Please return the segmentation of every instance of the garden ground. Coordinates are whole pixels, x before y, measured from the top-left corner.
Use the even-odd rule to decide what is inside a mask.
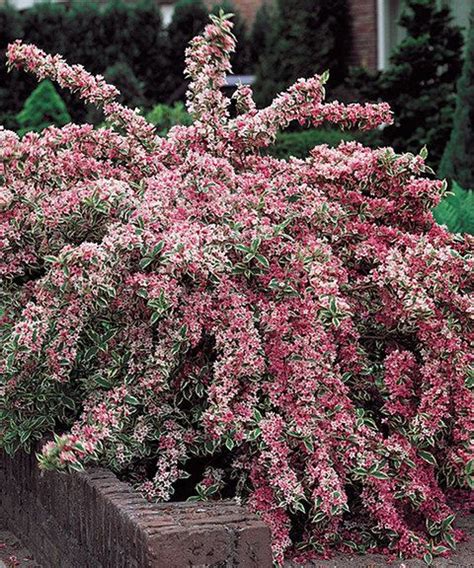
[[[0,527],[0,568],[41,568],[41,566],[35,562],[29,550],[25,548],[19,539],[9,531],[5,530]]]
[[[422,560],[413,560],[402,563],[398,561],[389,564],[381,555],[351,556],[338,556],[331,560],[325,561],[316,561],[307,565],[307,568],[360,568],[427,568]],[[0,528],[0,568],[43,568],[35,562],[29,550],[24,547],[20,540],[11,533]],[[433,568],[474,568],[474,515],[458,517],[458,526],[466,531],[469,537],[468,541],[460,545],[456,555],[448,559],[438,559],[433,562]],[[297,564],[287,563],[285,568],[297,568]],[[14,563],[12,556],[17,559],[18,564]]]

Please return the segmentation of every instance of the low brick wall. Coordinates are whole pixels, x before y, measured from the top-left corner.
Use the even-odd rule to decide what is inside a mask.
[[[21,538],[44,568],[143,568],[226,567],[263,568],[272,567],[269,529],[252,514],[233,502],[150,504],[106,469],[93,469],[81,474],[39,473],[34,455],[19,454],[12,458],[0,454],[0,523]]]

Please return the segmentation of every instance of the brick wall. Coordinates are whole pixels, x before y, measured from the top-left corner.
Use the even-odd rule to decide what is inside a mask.
[[[370,69],[377,69],[377,13],[376,0],[350,0],[350,6],[352,26],[352,51],[349,62],[353,65],[361,65]]]
[[[202,503],[149,504],[128,486],[105,469],[93,469],[83,474],[60,474],[52,472],[39,473],[34,456],[19,454],[13,459],[0,454],[0,523],[21,538],[39,562],[47,568],[152,568],[215,567],[268,568],[272,567],[269,529],[253,515],[233,502]]]

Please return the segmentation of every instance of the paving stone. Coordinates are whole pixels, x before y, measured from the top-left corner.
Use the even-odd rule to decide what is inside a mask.
[[[30,552],[15,535],[8,531],[0,528],[0,568],[41,568],[41,565],[34,560]],[[15,562],[19,562],[16,565]]]

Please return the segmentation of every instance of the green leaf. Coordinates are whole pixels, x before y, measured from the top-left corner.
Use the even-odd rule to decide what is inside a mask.
[[[370,476],[374,477],[378,479],[390,479],[390,476],[387,474],[381,471],[376,471],[370,474],[372,475]]]
[[[133,395],[127,394],[124,399],[126,403],[132,405],[136,406],[140,404],[139,400],[135,397]]]
[[[437,466],[437,462],[433,454],[425,450],[418,450],[418,455],[424,460],[434,466]]]
[[[320,81],[322,85],[326,84],[329,79],[330,75],[330,72],[327,68],[321,75],[320,77]]]
[[[103,377],[97,377],[95,380],[96,384],[101,387],[106,389],[110,389],[112,387],[112,383],[108,380]]]
[[[256,238],[252,240],[251,246],[252,252],[256,252],[260,246],[261,244],[261,239],[260,237],[256,237]]]
[[[268,269],[269,267],[269,261],[263,255],[257,254],[256,253],[255,258],[262,266],[263,266]]]
[[[76,408],[76,403],[73,398],[68,397],[64,397],[62,401],[64,406],[67,408],[69,408],[71,410],[75,410]]]
[[[443,537],[444,542],[446,542],[451,549],[455,550],[456,548],[456,544],[453,536],[452,533],[445,533]]]
[[[440,545],[435,547],[434,547],[432,551],[434,555],[438,556],[448,551],[448,548]]]
[[[305,509],[304,504],[300,501],[296,501],[296,502],[292,504],[292,508],[296,511],[303,513],[305,513]]]
[[[431,565],[433,561],[433,557],[431,553],[429,552],[427,552],[423,557],[424,562],[428,565]]]
[[[219,487],[217,484],[213,484],[206,488],[205,492],[207,496],[209,496],[213,495],[218,492]]]
[[[137,294],[138,296],[143,298],[146,299],[148,298],[148,293],[147,289],[143,288],[139,288],[141,289],[138,289]]]
[[[236,244],[235,247],[235,249],[239,250],[239,251],[247,253],[251,253],[253,252],[252,249],[246,246],[240,244]]]
[[[255,408],[253,412],[253,417],[256,422],[260,422],[263,418],[263,417],[260,411],[256,408]]]
[[[49,256],[45,256],[44,259],[45,262],[50,264],[55,263],[58,261],[58,258],[54,256],[48,255]]]
[[[144,269],[150,265],[154,260],[154,258],[152,257],[144,257],[144,258],[140,260],[139,265],[141,269]]]
[[[441,525],[443,531],[447,531],[451,526],[456,516],[455,514],[451,514],[443,520]]]
[[[422,147],[419,154],[424,160],[428,157],[428,149],[427,149],[426,145]]]
[[[160,319],[161,315],[162,314],[158,312],[154,312],[151,317],[150,320],[150,324],[153,325]]]
[[[19,437],[21,444],[25,444],[30,437],[32,433],[30,430],[25,430],[21,432]]]
[[[84,470],[84,466],[79,462],[73,462],[68,464],[68,468],[71,470],[79,472],[83,472]]]
[[[202,497],[201,497],[197,495],[193,495],[193,496],[188,497],[186,501],[189,502],[195,502],[202,501]]]
[[[153,257],[155,257],[160,254],[160,253],[163,249],[165,244],[164,241],[160,241],[153,249],[152,254]]]
[[[259,428],[256,428],[252,430],[247,437],[247,438],[249,441],[253,441],[257,440],[260,436],[262,432],[263,431]]]
[[[326,517],[326,516],[325,512],[321,511],[318,511],[312,518],[313,522],[316,524],[322,522]]]

